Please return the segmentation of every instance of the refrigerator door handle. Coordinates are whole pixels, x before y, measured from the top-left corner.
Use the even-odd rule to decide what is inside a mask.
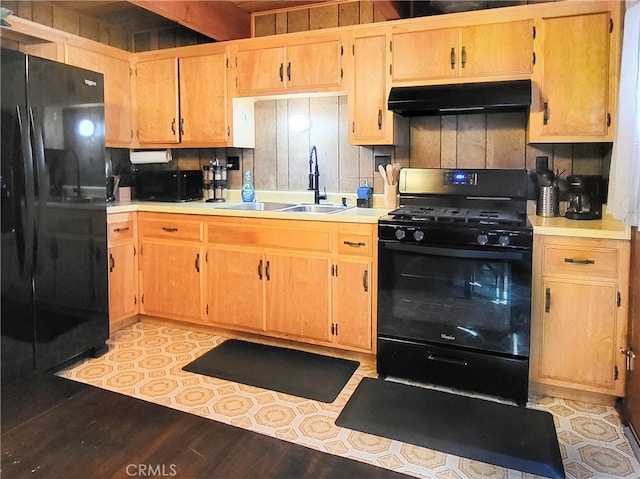
[[[50,187],[49,176],[46,168],[44,146],[44,137],[42,128],[43,120],[37,116],[37,112],[30,108],[30,121],[33,134],[32,139],[33,153],[35,157],[37,190],[36,193],[38,198],[37,205],[37,215],[35,219],[36,230],[40,231],[41,225],[45,224],[47,214],[46,203],[49,199]],[[34,251],[34,264],[37,264],[38,253],[37,242]]]
[[[25,238],[24,243],[24,257],[23,274],[31,274],[34,268],[35,232],[35,184],[33,154],[31,142],[31,131],[29,115],[25,106],[18,106],[17,111],[18,123],[20,132],[23,161],[25,189],[25,203],[23,223],[24,234]]]

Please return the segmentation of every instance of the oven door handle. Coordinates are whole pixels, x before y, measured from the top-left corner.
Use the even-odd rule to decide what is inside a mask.
[[[514,260],[519,261],[523,259],[524,253],[515,251],[505,251],[483,250],[456,248],[444,248],[429,246],[417,245],[413,245],[391,242],[380,242],[385,249],[429,255],[447,257],[467,258],[476,259],[495,259]]]

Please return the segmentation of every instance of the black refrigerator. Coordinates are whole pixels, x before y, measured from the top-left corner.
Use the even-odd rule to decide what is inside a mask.
[[[103,78],[101,74],[2,48],[0,55],[1,65],[1,162],[1,307],[0,311],[2,380],[20,376],[29,372],[50,370],[78,356],[90,354],[97,356],[105,351],[109,332],[108,313],[108,282],[106,213],[107,203],[107,166],[104,138],[104,107]]]

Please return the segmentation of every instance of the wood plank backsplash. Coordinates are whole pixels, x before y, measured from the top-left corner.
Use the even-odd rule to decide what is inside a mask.
[[[523,112],[416,117],[398,122],[406,126],[402,132],[402,144],[395,146],[353,146],[348,143],[348,109],[346,96],[264,100],[256,102],[256,149],[183,149],[174,151],[181,168],[199,168],[214,158],[225,160],[227,155],[241,157],[241,171],[229,173],[230,188],[241,188],[242,171],[249,169],[253,171],[256,188],[260,190],[299,191],[308,189],[309,155],[312,144],[317,146],[320,175],[320,186],[330,192],[353,193],[365,180],[374,187],[374,192],[381,193],[383,189],[382,179],[376,173],[376,164],[388,157],[406,167],[429,168],[522,168],[534,170],[536,156],[547,156],[551,167],[570,174],[600,174],[608,176],[611,147],[608,143],[560,144],[526,144],[527,115]],[[292,132],[288,126],[288,117],[298,113],[308,115],[312,125],[308,132]]]

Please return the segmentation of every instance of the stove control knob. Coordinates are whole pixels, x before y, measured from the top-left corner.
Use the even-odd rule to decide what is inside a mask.
[[[500,246],[506,246],[510,245],[510,237],[507,235],[503,235],[499,236],[498,242]]]
[[[424,238],[424,232],[420,230],[416,230],[413,234],[415,240],[418,241],[422,241]]]
[[[482,233],[477,236],[477,240],[478,244],[483,245],[483,246],[488,244],[489,240],[488,235],[483,233]]]
[[[406,234],[405,230],[401,229],[397,229],[395,232],[395,235],[396,239],[401,240],[402,240],[405,238]]]

